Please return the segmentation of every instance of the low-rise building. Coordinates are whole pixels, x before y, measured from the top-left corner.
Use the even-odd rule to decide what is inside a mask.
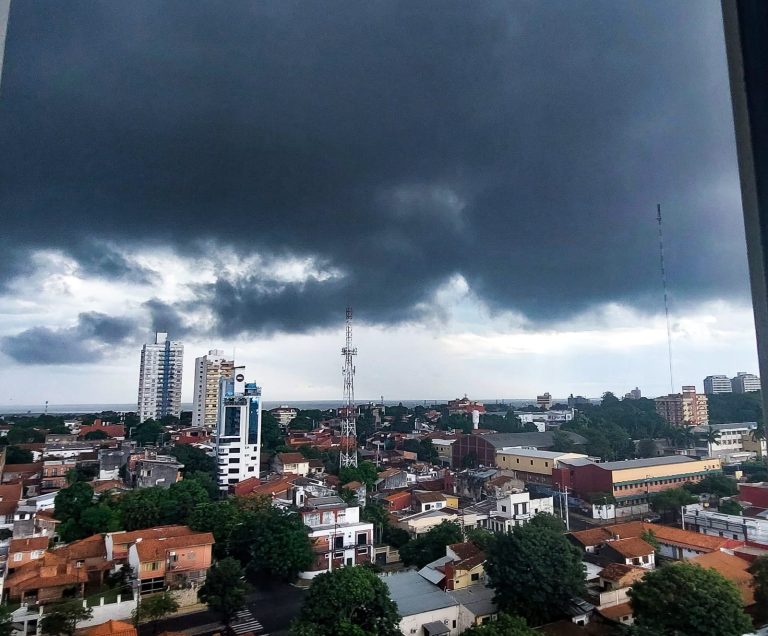
[[[629,537],[627,538],[611,539],[604,542],[599,550],[599,555],[611,562],[629,566],[634,566],[646,569],[655,569],[655,548],[640,537]]]
[[[146,488],[158,486],[168,488],[173,484],[181,480],[181,471],[185,466],[175,458],[170,456],[145,453],[145,456],[136,460],[135,467],[135,486],[138,488]]]
[[[355,565],[372,562],[373,524],[360,520],[359,506],[348,505],[337,495],[327,497],[309,497],[303,501],[299,513],[304,524],[310,528],[309,535],[315,559],[310,569],[299,574],[300,578],[311,579],[321,573],[346,565]]]
[[[701,504],[693,504],[683,507],[683,518],[684,524],[687,529],[711,536],[728,538],[756,543],[768,547],[768,519],[757,518],[726,514],[708,508]]]
[[[49,538],[45,536],[40,537],[20,538],[12,539],[9,546],[8,572],[11,572],[31,561],[41,558],[48,548]]]
[[[375,485],[376,490],[380,492],[402,488],[406,487],[408,483],[408,476],[406,472],[397,468],[389,468],[377,474]]]
[[[412,496],[412,509],[416,512],[423,512],[431,510],[437,510],[448,505],[446,495],[440,492],[424,491],[413,491]]]
[[[551,450],[554,443],[554,431],[547,431],[543,432],[511,433],[469,434],[460,436],[452,446],[452,466],[463,466],[470,462],[477,466],[491,467],[496,465],[496,456],[499,450],[514,448],[533,448],[541,450]],[[583,447],[587,442],[586,438],[573,432],[565,432],[576,447]]]
[[[277,420],[278,424],[281,428],[287,427],[293,419],[297,417],[299,410],[296,408],[285,405],[280,406],[272,409],[268,412]]]
[[[41,558],[33,560],[18,568],[6,578],[5,585],[9,600],[30,604],[36,603],[43,604],[57,601],[63,598],[65,591],[73,589],[82,596],[88,578],[84,569],[78,568],[74,562],[67,559],[65,555],[46,551]]]
[[[415,571],[405,571],[382,577],[388,588],[390,597],[397,605],[401,619],[399,625],[400,632],[407,635],[448,636],[457,636],[466,628],[459,623],[460,603],[452,596],[431,583]]]
[[[560,466],[553,469],[553,483],[559,489],[568,489],[581,499],[592,500],[597,495],[613,496],[617,502],[616,515],[619,517],[648,511],[648,497],[655,493],[681,486],[686,483],[697,483],[708,475],[721,472],[721,461],[716,458],[695,459],[687,456],[666,456],[643,459],[596,463],[590,460],[581,458],[560,460]]]
[[[526,483],[538,484],[552,486],[552,471],[560,466],[560,460],[587,458],[587,454],[573,453],[566,453],[525,448],[507,448],[499,450],[496,454],[496,468],[513,471],[514,476]]]
[[[754,456],[752,452],[744,448],[744,437],[751,437],[751,433],[758,425],[754,422],[746,422],[742,423],[713,424],[705,426],[695,427],[691,430],[694,434],[694,448],[696,455],[703,458],[710,457],[717,457],[724,463],[739,463],[747,460]],[[707,443],[707,436],[710,431],[719,435],[717,441]]]
[[[742,558],[720,551],[705,554],[692,558],[691,562],[703,567],[713,569],[733,583],[739,591],[744,607],[749,607],[755,604],[754,583],[754,577],[748,570],[750,563]]]
[[[93,424],[81,426],[77,436],[84,439],[90,433],[94,433],[96,432],[104,434],[107,438],[111,438],[119,440],[125,439],[125,428],[123,424],[112,424],[103,422],[101,419],[96,419]]]
[[[41,487],[41,491],[45,493],[64,488],[68,485],[67,478],[69,472],[75,470],[77,465],[76,459],[72,458],[67,459],[47,460],[43,462],[43,467]]]
[[[287,453],[279,453],[275,456],[274,463],[274,471],[282,475],[288,473],[299,476],[306,477],[309,472],[309,460],[300,453],[296,452],[291,452]]]
[[[648,570],[644,568],[632,565],[617,563],[611,563],[600,571],[598,579],[598,585],[592,592],[590,599],[597,608],[599,613],[609,620],[628,625],[634,623],[633,612],[628,593],[634,583],[642,579]]]
[[[469,542],[448,545],[446,549],[446,555],[428,564],[420,570],[419,574],[435,585],[446,591],[457,590],[484,583],[486,579],[484,566],[486,558],[485,553],[475,545]]]
[[[12,530],[16,512],[23,495],[23,487],[21,483],[13,484],[0,485],[0,529]]]
[[[739,491],[737,497],[742,503],[761,508],[768,508],[768,482],[757,482],[755,483],[743,483],[737,484]]]

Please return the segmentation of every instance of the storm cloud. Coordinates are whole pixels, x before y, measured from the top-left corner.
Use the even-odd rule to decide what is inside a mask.
[[[186,319],[188,309],[206,306],[210,333],[301,332],[339,322],[348,303],[363,320],[388,325],[421,318],[425,299],[458,274],[491,310],[521,313],[532,324],[548,324],[605,303],[621,303],[653,313],[659,309],[655,204],[664,204],[672,302],[747,298],[746,262],[719,3],[713,2],[374,2],[134,2],[14,3],[10,16],[0,112],[0,209],[4,210],[3,248],[5,280],[12,280],[34,249],[57,248],[74,257],[85,270],[108,279],[151,280],[153,273],[129,257],[134,250],[164,247],[192,259],[207,245],[231,254],[274,254],[317,259],[339,275],[276,283],[257,269],[190,286],[195,299],[169,302],[156,298],[145,304],[153,327],[173,325],[181,334],[197,328]],[[42,354],[47,361],[87,359],[110,334],[82,318],[77,327],[56,331],[36,326],[3,341],[3,350],[20,362]],[[60,348],[51,347],[51,338],[64,335]]]
[[[13,336],[7,336],[0,339],[0,350],[17,362],[27,364],[38,364],[47,365],[92,363],[100,360],[109,347],[126,344],[135,332],[136,326],[127,319],[114,318],[97,312],[80,313],[76,325],[64,328],[33,327]]]

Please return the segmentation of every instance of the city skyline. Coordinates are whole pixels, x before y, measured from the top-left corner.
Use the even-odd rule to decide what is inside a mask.
[[[354,306],[358,395],[426,399],[430,396],[618,393],[640,386],[648,396],[670,393],[654,206],[663,204],[672,325],[675,390],[727,368],[758,372],[719,2],[648,3],[643,9],[614,3],[454,6],[436,11],[427,4],[348,5],[337,14],[287,2],[165,5],[143,2],[110,8],[75,2],[59,8],[16,3],[11,7],[0,96],[0,203],[10,218],[0,239],[0,408],[18,404],[133,401],[139,348],[154,331],[166,331],[186,346],[183,397],[191,401],[194,358],[214,348],[232,352],[274,400],[340,399],[344,306]]]

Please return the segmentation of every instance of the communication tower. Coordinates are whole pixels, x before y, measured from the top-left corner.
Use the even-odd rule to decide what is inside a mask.
[[[346,307],[346,341],[341,353],[344,358],[344,365],[342,370],[344,386],[344,409],[341,426],[342,443],[340,457],[340,467],[357,467],[356,419],[354,397],[354,380],[355,368],[352,357],[357,355],[357,348],[352,346],[352,307]]]

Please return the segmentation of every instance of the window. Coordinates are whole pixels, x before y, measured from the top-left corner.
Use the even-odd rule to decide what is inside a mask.
[[[502,505],[501,508],[502,512],[506,512],[507,511],[507,507],[504,505]]]
[[[14,561],[17,562],[22,560],[23,558],[23,553],[15,553],[14,556]]]
[[[334,552],[334,558],[340,559],[343,558],[343,552],[338,551],[340,552]]]
[[[338,536],[334,537],[334,548],[338,549],[343,548],[344,542],[344,537],[342,536]]]
[[[479,573],[475,573],[471,574],[471,581],[478,581],[480,577]]]
[[[367,543],[367,534],[365,533],[358,533],[357,538],[357,544],[360,545],[366,545]]]

